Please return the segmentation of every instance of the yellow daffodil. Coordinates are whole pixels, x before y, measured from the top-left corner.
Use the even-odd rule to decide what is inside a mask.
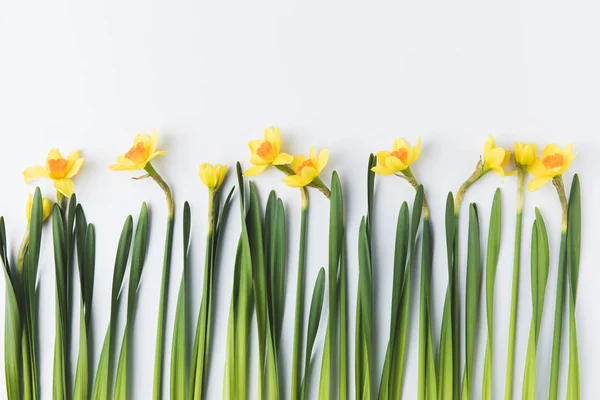
[[[49,200],[45,198],[42,198],[43,216],[41,221],[45,221],[50,215],[52,211],[52,201]],[[28,223],[30,222],[31,218],[31,213],[33,205],[33,195],[29,194],[26,204],[26,216]]]
[[[116,164],[111,165],[109,169],[120,171],[130,171],[143,170],[150,161],[156,157],[165,154],[167,151],[156,151],[158,139],[158,135],[155,129],[153,129],[150,135],[140,134],[135,136],[133,145],[127,153],[118,156]]]
[[[209,190],[214,190],[218,189],[223,182],[227,171],[227,166],[219,164],[213,165],[205,162],[199,166],[199,175],[202,182],[207,186]]]
[[[514,171],[508,172],[504,171],[503,167],[507,164],[510,159],[511,154],[510,151],[501,147],[497,147],[492,136],[490,134],[484,146],[483,159],[483,167],[484,171],[494,171],[502,177],[508,176],[514,174]]]
[[[245,171],[243,175],[247,177],[257,175],[262,172],[271,165],[282,165],[291,164],[294,158],[289,154],[280,152],[281,144],[280,131],[278,127],[266,127],[264,134],[264,140],[251,140],[248,144],[251,153],[250,162],[254,165]]]
[[[79,156],[79,152],[76,150],[70,153],[67,159],[63,158],[58,149],[52,148],[48,154],[46,162],[46,167],[38,166],[28,167],[23,173],[26,184],[31,179],[43,177],[51,179],[54,183],[55,189],[66,197],[70,197],[74,191],[74,184],[71,178],[77,174],[85,160]]]
[[[328,150],[321,150],[318,155],[315,149],[311,147],[309,158],[301,156],[294,156],[291,165],[295,174],[284,177],[282,181],[291,187],[303,187],[312,183],[319,175],[328,162],[329,154]]]
[[[529,168],[529,172],[535,176],[528,184],[528,191],[535,191],[554,178],[562,175],[569,167],[574,157],[573,148],[573,144],[569,143],[564,149],[555,144],[550,144],[544,148],[541,158],[535,158]]]
[[[380,175],[386,176],[389,175],[407,170],[413,162],[414,163],[419,157],[421,149],[421,138],[418,138],[417,146],[411,147],[401,138],[397,138],[394,142],[392,151],[381,151],[377,153],[377,166],[373,167],[372,171]]]
[[[537,145],[532,143],[528,143],[514,142],[514,155],[516,164],[526,169],[532,164],[536,157],[537,151]]]

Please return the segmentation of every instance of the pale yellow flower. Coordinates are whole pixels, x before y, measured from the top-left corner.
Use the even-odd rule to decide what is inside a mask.
[[[248,144],[251,153],[250,162],[254,165],[245,171],[243,175],[247,177],[258,175],[271,165],[282,165],[291,164],[293,160],[292,156],[286,153],[280,152],[281,146],[281,142],[280,131],[278,127],[266,127],[264,134],[264,140],[251,140]]]
[[[215,190],[219,188],[223,182],[227,171],[227,165],[215,164],[214,166],[210,164],[205,162],[199,166],[199,175],[202,182],[207,186],[209,190]]]
[[[537,151],[537,146],[533,143],[528,143],[514,142],[514,151],[515,161],[518,165],[527,169],[534,161],[536,157]]]
[[[134,137],[133,147],[126,153],[117,157],[116,164],[111,165],[109,169],[120,171],[132,171],[143,170],[150,161],[156,157],[167,153],[164,151],[156,151],[158,139],[158,134],[154,128],[149,135],[139,134]]]
[[[564,149],[555,144],[547,145],[544,149],[541,158],[536,158],[527,170],[536,177],[528,183],[528,191],[535,191],[554,178],[562,175],[569,167],[575,155],[573,152],[573,143],[569,143]]]
[[[494,171],[502,177],[512,175],[517,171],[506,172],[503,167],[507,164],[510,159],[511,154],[509,150],[496,146],[495,142],[491,134],[485,142],[483,156],[483,167],[484,171]]]
[[[295,173],[294,175],[290,175],[283,178],[283,182],[292,187],[303,187],[310,184],[316,179],[327,164],[329,156],[328,150],[321,150],[317,156],[316,148],[311,148],[309,157],[307,158],[303,156],[295,156],[291,164],[292,168]]]
[[[70,197],[73,193],[75,188],[72,179],[79,171],[85,160],[79,156],[79,151],[76,150],[70,153],[67,159],[63,157],[58,149],[52,148],[48,154],[46,162],[46,167],[38,166],[28,167],[23,173],[26,184],[31,179],[43,177],[51,179],[53,181],[55,189],[66,197]]]
[[[377,153],[377,166],[373,167],[372,171],[380,175],[385,176],[401,172],[406,170],[419,158],[421,150],[421,139],[419,136],[417,145],[411,148],[402,138],[398,138],[394,141],[392,151],[381,151]]]

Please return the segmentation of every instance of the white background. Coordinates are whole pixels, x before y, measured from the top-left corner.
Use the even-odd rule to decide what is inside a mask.
[[[202,161],[248,165],[247,140],[261,137],[266,125],[280,125],[286,152],[306,153],[310,146],[330,149],[331,156],[324,181],[334,169],[340,172],[345,194],[349,264],[350,355],[353,351],[355,297],[357,278],[357,228],[365,207],[365,168],[369,152],[390,148],[394,137],[403,136],[412,144],[423,137],[422,156],[412,169],[424,185],[431,203],[436,242],[433,287],[436,342],[438,338],[446,279],[443,213],[447,191],[455,191],[474,169],[487,135],[493,133],[500,145],[511,147],[514,140],[565,145],[572,140],[578,154],[565,178],[568,188],[574,170],[581,173],[584,217],[578,316],[582,393],[584,400],[597,397],[599,275],[594,254],[594,232],[599,194],[593,180],[600,169],[598,158],[600,72],[598,6],[595,2],[506,1],[502,2],[461,1],[347,2],[207,2],[183,1],[27,2],[4,0],[0,5],[0,113],[2,188],[1,212],[5,217],[14,256],[25,227],[24,202],[34,185],[24,186],[21,172],[30,165],[43,164],[48,150],[56,146],[66,153],[79,148],[87,161],[75,181],[78,196],[97,231],[97,273],[93,309],[95,366],[107,322],[113,262],[119,232],[127,214],[137,215],[141,201],[148,201],[151,214],[150,249],[141,285],[135,326],[133,392],[136,399],[150,399],[159,287],[166,214],[163,195],[152,181],[132,182],[130,173],[108,170],[115,157],[129,149],[133,135],[158,128],[161,148],[169,152],[154,163],[175,191],[177,217],[170,291],[166,349],[170,349],[176,294],[181,271],[181,215],[184,199],[191,202],[194,222],[191,276],[194,326],[199,301],[206,225],[206,191],[198,179],[197,168]],[[530,314],[529,241],[534,205],[541,208],[550,234],[552,256],[538,360],[539,398],[547,397],[561,211],[554,188],[549,184],[535,193],[526,193],[515,390],[519,398]],[[494,366],[494,393],[503,396],[514,233],[515,179],[488,175],[467,193],[466,202],[478,202],[485,241],[493,190],[500,185],[503,199],[503,239],[496,283],[496,336]],[[414,191],[400,179],[377,179],[374,244],[376,382],[379,378],[388,333],[395,220],[402,200],[412,201]],[[217,274],[213,348],[208,391],[210,398],[220,398],[223,372],[226,325],[232,281],[233,255],[239,230],[236,198]],[[284,199],[289,219],[289,274],[281,359],[284,392],[288,398],[299,219],[299,192],[283,185],[275,169],[256,178],[263,200],[272,188]],[[49,227],[44,232],[39,282],[40,364],[42,399],[51,398],[54,321],[54,274]],[[328,203],[319,193],[311,193],[307,274],[307,286],[312,286],[319,267],[326,266]],[[405,399],[415,398],[417,354],[417,307],[412,310]],[[482,311],[473,393],[479,398],[486,327]],[[315,396],[325,329],[320,330],[316,345],[317,361],[312,372],[311,396]],[[255,328],[253,324],[252,397],[256,394]],[[565,390],[567,349],[563,346],[561,392]],[[466,244],[466,203],[461,224],[461,243]],[[39,181],[45,194],[54,197],[50,181]],[[168,393],[168,366],[163,390]],[[231,173],[225,186],[235,184]]]

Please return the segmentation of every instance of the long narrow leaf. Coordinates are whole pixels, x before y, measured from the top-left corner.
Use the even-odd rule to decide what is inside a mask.
[[[115,321],[117,317],[118,307],[118,301],[120,293],[131,246],[133,231],[133,220],[131,216],[128,216],[125,222],[120,235],[113,272],[111,300],[109,322],[106,332],[96,372],[96,376],[92,393],[92,400],[108,400],[112,397],[109,382],[112,375],[111,360],[112,362],[114,327]]]
[[[492,400],[493,390],[492,374],[493,360],[494,304],[494,290],[496,273],[500,249],[501,231],[501,204],[500,189],[497,189],[494,196],[491,213],[488,237],[486,261],[486,279],[485,277],[486,292],[487,337],[484,367],[484,372],[482,390],[482,400]]]

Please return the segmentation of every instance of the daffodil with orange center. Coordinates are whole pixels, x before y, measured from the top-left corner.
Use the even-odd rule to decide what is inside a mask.
[[[317,156],[316,148],[311,148],[310,153],[308,158],[301,156],[295,156],[291,164],[292,169],[294,173],[293,175],[289,175],[283,178],[283,182],[292,187],[304,187],[312,183],[319,175],[327,164],[329,157],[329,152],[326,150],[321,150]]]
[[[26,184],[30,179],[41,178],[48,178],[53,181],[55,189],[64,196],[69,197],[73,194],[75,187],[72,179],[79,171],[85,160],[79,156],[79,152],[76,150],[70,153],[67,159],[63,157],[58,149],[52,148],[48,154],[45,167],[39,166],[28,167],[23,173]]]
[[[283,166],[292,163],[293,157],[286,153],[280,152],[281,148],[281,144],[280,129],[277,127],[266,127],[263,140],[251,140],[248,144],[251,154],[250,161],[253,166],[247,169],[243,175],[247,177],[255,176],[267,169],[270,165]]]
[[[574,158],[573,148],[573,144],[571,143],[563,149],[555,144],[550,144],[544,148],[541,158],[535,158],[529,167],[529,171],[535,178],[530,181],[527,186],[529,191],[535,191],[554,178],[560,177],[565,172],[566,172]]]
[[[377,153],[377,165],[371,169],[372,171],[380,175],[386,176],[388,175],[395,174],[410,170],[410,166],[419,158],[421,150],[421,138],[418,138],[417,146],[410,147],[403,138],[398,138],[394,141],[392,151],[381,151]]]
[[[166,151],[157,151],[158,135],[154,128],[149,135],[139,134],[135,136],[133,146],[124,154],[117,157],[117,162],[109,167],[113,170],[120,170],[135,171],[145,169],[148,163],[156,157],[162,155],[166,154]]]
[[[153,166],[151,162],[155,157],[165,154],[167,151],[157,151],[158,135],[154,128],[149,135],[139,134],[134,137],[133,145],[125,154],[118,156],[115,164],[111,165],[110,169],[118,171],[132,171],[145,170],[147,174],[134,179],[152,178],[165,193],[168,213],[167,220],[165,244],[161,282],[155,352],[155,364],[153,386],[153,398],[159,398],[162,388],[164,336],[166,317],[166,307],[168,300],[168,289],[166,284],[169,280],[173,239],[174,213],[174,203],[170,187]]]

